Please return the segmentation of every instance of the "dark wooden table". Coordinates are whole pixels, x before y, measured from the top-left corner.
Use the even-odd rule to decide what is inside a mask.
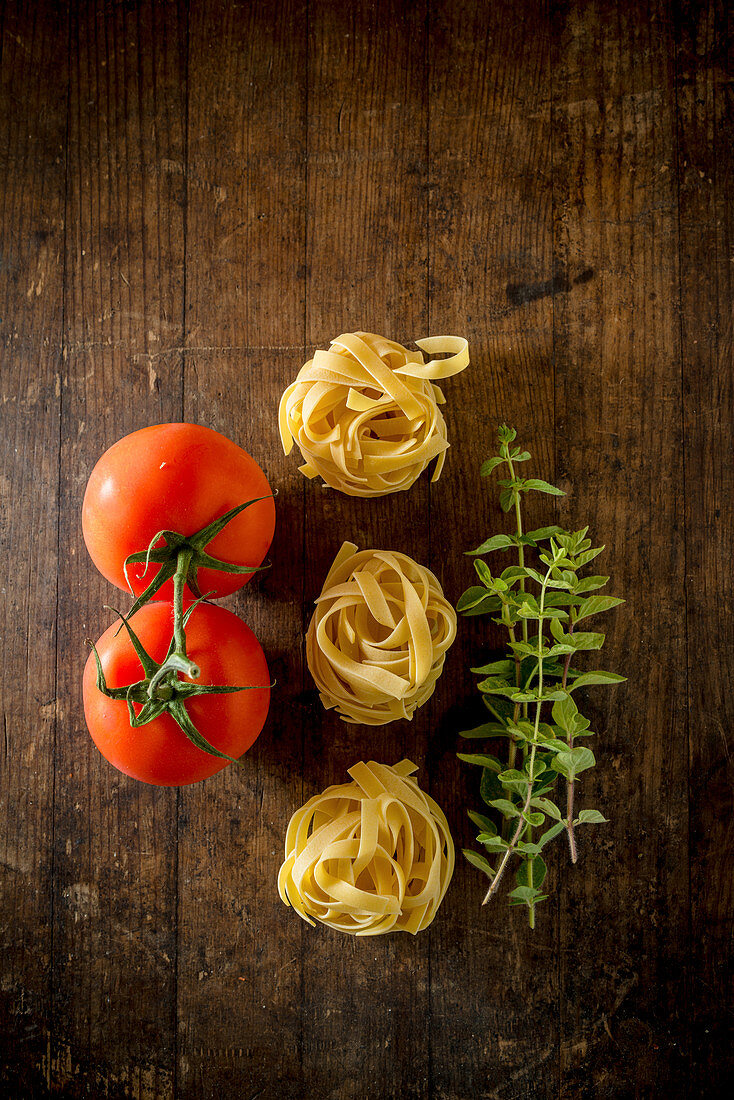
[[[6,1097],[387,1099],[717,1097],[732,1078],[732,576],[734,528],[731,269],[734,117],[726,3],[399,1],[54,3],[20,0],[3,5],[0,134],[2,684],[0,1074]],[[472,580],[464,551],[505,522],[478,471],[502,419],[517,426],[540,475],[568,491],[557,508],[545,497],[533,518],[590,527],[608,546],[604,570],[628,602],[609,618],[605,665],[628,674],[628,685],[590,695],[599,764],[583,791],[612,821],[582,835],[577,869],[560,843],[549,862],[552,897],[531,934],[523,911],[480,906],[484,881],[463,859],[431,931],[362,941],[303,924],[275,892],[286,823],[293,810],[359,759],[415,759],[423,782],[445,808],[459,846],[473,837],[464,809],[477,803],[476,774],[455,760],[461,716],[475,689],[468,665],[494,639],[483,620],[464,621],[433,700],[412,721],[374,730],[346,726],[315,702],[303,657],[303,631],[327,567],[342,540],[403,550],[437,570],[452,601]],[[91,467],[108,444],[141,425],[186,419],[215,427],[251,451],[280,491],[272,572],[228,602],[258,633],[278,681],[268,725],[245,763],[192,788],[156,789],[122,777],[101,758],[86,733],[79,690],[85,639],[102,633],[114,592],[90,565],[80,534],[80,502]],[[304,479],[277,440],[277,400],[312,348],[359,327],[407,341],[430,333],[459,332],[470,338],[472,367],[446,384],[452,447],[442,480],[378,502],[347,499]]]

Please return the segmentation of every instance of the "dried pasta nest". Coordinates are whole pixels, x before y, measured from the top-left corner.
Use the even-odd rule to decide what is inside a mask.
[[[367,550],[359,552],[353,543],[344,542],[328,574],[308,629],[306,643],[307,663],[326,709],[335,708],[345,721],[378,726],[400,718],[412,718],[414,711],[430,697],[442,670],[446,653],[456,636],[456,613],[444,596],[435,574],[404,554],[395,551]]]
[[[446,818],[437,803],[419,787],[412,775],[418,768],[405,759],[394,766],[360,762],[348,770],[353,782],[333,786],[308,801],[290,820],[285,841],[285,859],[278,876],[279,897],[312,926],[316,920],[335,929],[357,936],[370,936],[398,930],[415,934],[430,925],[451,881],[455,858],[454,847]]]
[[[438,336],[415,341],[421,351],[411,351],[398,343],[376,334],[359,332],[340,335],[327,350],[317,350],[282,396],[279,412],[280,435],[286,455],[296,441],[305,462],[299,469],[310,479],[320,475],[326,484],[351,496],[372,497],[409,489],[433,459],[437,459],[432,480],[439,478],[448,445],[446,423],[438,406],[446,401],[435,380],[446,378],[463,370],[469,364],[468,341],[457,336]],[[424,361],[422,350],[431,355],[448,353],[448,359]]]

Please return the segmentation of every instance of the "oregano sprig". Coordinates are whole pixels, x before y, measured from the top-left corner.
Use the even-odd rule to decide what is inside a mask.
[[[626,678],[604,670],[581,671],[573,666],[577,654],[602,648],[605,634],[578,628],[578,624],[625,601],[614,597],[590,595],[607,585],[608,576],[580,574],[605,548],[592,546],[587,527],[572,532],[555,525],[525,532],[521,505],[525,493],[533,491],[562,497],[563,492],[542,479],[518,477],[516,466],[531,459],[529,453],[514,445],[516,431],[503,424],[499,430],[499,453],[481,464],[482,477],[505,466],[507,476],[500,479],[500,506],[505,513],[514,512],[515,532],[492,535],[471,553],[480,584],[468,588],[456,606],[466,616],[488,614],[507,631],[507,655],[472,671],[482,676],[478,686],[492,720],[460,735],[470,739],[505,739],[508,744],[506,763],[491,753],[458,754],[461,760],[481,767],[480,794],[487,807],[502,817],[500,830],[492,817],[470,810],[469,817],[481,829],[477,838],[488,854],[500,856],[495,867],[485,855],[464,849],[465,857],[491,879],[484,903],[497,891],[511,862],[517,861],[516,886],[509,892],[509,904],[528,907],[530,927],[535,927],[535,907],[549,896],[540,890],[548,872],[541,853],[546,845],[565,830],[573,863],[577,858],[576,826],[606,821],[600,811],[586,808],[574,817],[577,777],[596,763],[592,750],[577,741],[592,735],[589,721],[580,713],[573,693],[583,686],[617,683]],[[495,577],[482,555],[515,549],[518,560]],[[564,810],[556,804],[556,788],[563,777],[567,791]]]

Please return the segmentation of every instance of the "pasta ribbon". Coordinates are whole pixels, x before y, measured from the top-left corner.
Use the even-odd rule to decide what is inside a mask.
[[[455,854],[448,823],[436,801],[420,789],[413,774],[418,768],[407,759],[393,766],[360,762],[347,771],[353,782],[328,787],[293,814],[286,832],[285,859],[278,876],[279,897],[312,926],[316,921],[354,936],[371,936],[393,931],[416,933],[430,925],[446,892],[454,870]]]
[[[446,653],[456,637],[457,613],[444,597],[436,575],[404,554],[395,551],[367,550],[359,552],[354,543],[344,542],[326,578],[307,632],[306,643],[307,663],[326,709],[335,708],[345,721],[378,726],[400,718],[411,719],[415,710],[431,696],[444,665]]]
[[[326,484],[350,496],[373,497],[409,489],[433,459],[437,458],[432,480],[439,478],[448,446],[446,423],[438,406],[446,401],[435,381],[454,376],[469,364],[468,340],[455,336],[435,336],[416,341],[417,346],[431,356],[447,354],[447,358],[424,361],[423,354],[374,333],[346,333],[333,340],[328,351],[317,350],[282,396],[279,409],[279,431],[286,455],[296,441],[305,462],[300,468],[307,477],[321,476]]]

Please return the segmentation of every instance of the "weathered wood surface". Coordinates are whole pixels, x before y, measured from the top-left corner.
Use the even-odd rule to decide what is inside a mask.
[[[0,743],[0,1084],[13,1097],[259,1098],[598,1098],[718,1096],[732,1077],[731,691],[732,617],[732,147],[731,23],[725,2],[630,2],[377,1],[47,3],[2,5],[0,104],[0,509],[3,739]],[[554,895],[531,934],[520,910],[479,907],[483,882],[461,859],[441,913],[427,934],[360,941],[307,927],[280,904],[274,885],[289,813],[358,759],[415,759],[462,845],[472,838],[464,810],[477,799],[470,772],[455,761],[456,732],[475,703],[469,664],[494,638],[480,620],[465,621],[433,700],[408,725],[359,731],[324,713],[310,690],[301,641],[315,595],[341,540],[400,548],[435,568],[454,601],[471,578],[463,552],[504,521],[476,473],[501,419],[517,425],[540,473],[568,490],[556,513],[565,524],[588,524],[607,545],[605,568],[628,603],[610,619],[607,662],[631,680],[593,701],[599,765],[583,791],[612,821],[586,836],[574,871],[561,844],[549,864]],[[212,425],[251,450],[280,491],[272,573],[229,601],[261,639],[278,683],[268,724],[241,771],[230,769],[196,787],[159,791],[116,774],[97,753],[85,730],[79,689],[85,638],[102,632],[112,591],[88,562],[78,523],[84,483],[100,451],[129,430],[179,418]],[[473,366],[445,384],[452,447],[442,480],[379,502],[344,499],[304,480],[277,441],[276,401],[310,349],[359,326],[407,341],[430,332],[466,332]]]

